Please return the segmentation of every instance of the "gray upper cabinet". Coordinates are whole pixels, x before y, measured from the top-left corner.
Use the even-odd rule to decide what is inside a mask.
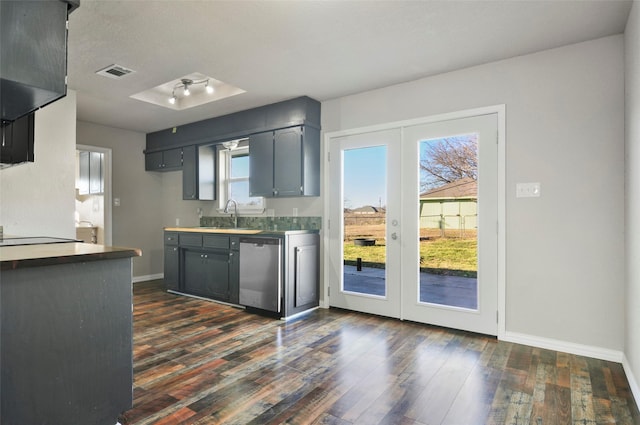
[[[249,186],[250,196],[273,197],[273,178],[274,170],[273,165],[274,145],[273,141],[274,135],[272,131],[262,133],[258,133],[249,137]]]
[[[319,130],[312,127],[298,126],[250,136],[249,141],[250,172],[249,183],[251,196],[276,197],[319,196],[320,188],[319,170],[320,166],[320,143]]]
[[[104,154],[98,152],[80,151],[78,158],[78,179],[77,183],[78,189],[78,194],[83,195],[96,194],[100,194],[104,192],[104,178],[103,174],[104,164]]]
[[[215,194],[216,148],[213,144],[204,146],[190,146],[183,148],[183,200],[216,200]]]
[[[287,129],[275,131],[274,140],[274,196],[278,196],[287,197],[304,195],[303,154],[302,128],[298,127]]]
[[[145,171],[171,171],[180,170],[182,167],[182,148],[174,148],[176,149],[171,149],[149,153],[145,154]]]

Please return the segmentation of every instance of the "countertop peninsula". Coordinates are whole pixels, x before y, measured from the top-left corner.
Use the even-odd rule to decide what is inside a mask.
[[[77,242],[63,243],[13,246],[4,246],[0,247],[0,270],[9,270],[19,268],[61,264],[79,262],[135,257],[142,255],[142,251],[137,248],[131,248],[107,246]]]
[[[141,249],[106,246],[63,240],[59,243],[37,243],[30,245],[0,246],[0,331],[2,367],[1,371],[0,424],[114,424],[122,413],[131,408],[133,399],[132,338],[132,258],[141,255]]]

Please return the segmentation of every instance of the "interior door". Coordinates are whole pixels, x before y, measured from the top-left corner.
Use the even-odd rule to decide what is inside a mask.
[[[330,277],[330,306],[399,318],[400,314],[400,192],[400,149],[401,133],[400,128],[332,138],[330,142],[331,209],[329,229],[331,266]]]
[[[405,127],[403,134],[403,175],[402,186],[405,196],[403,204],[402,260],[403,280],[402,302],[404,319],[493,335],[497,335],[498,264],[497,259],[498,245],[497,222],[498,215],[497,114],[484,115]],[[456,260],[459,265],[454,267],[443,265],[445,258],[428,268],[421,263],[432,254],[430,250],[435,250],[435,244],[429,244],[428,238],[436,238],[441,242],[454,244],[462,257],[467,251],[477,250],[476,266],[466,271],[463,260]],[[453,178],[443,175],[443,161],[460,173]],[[425,188],[429,173],[441,177],[441,182]],[[432,158],[444,155],[439,166]],[[435,168],[426,173],[421,173],[427,165]],[[434,217],[438,222],[437,229],[431,229]]]

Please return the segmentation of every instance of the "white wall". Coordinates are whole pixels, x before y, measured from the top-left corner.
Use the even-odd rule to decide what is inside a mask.
[[[151,276],[163,272],[162,193],[162,179],[159,173],[145,172],[144,151],[146,144],[146,135],[143,133],[77,121],[77,144],[103,147],[112,149],[112,198],[120,198],[120,207],[112,207],[112,245],[138,248],[142,248],[142,257],[135,257],[133,261],[133,277]]]
[[[624,107],[623,36],[614,36],[488,64],[329,101],[322,103],[322,126],[324,133],[498,104],[506,104],[506,326],[507,332],[613,350],[622,351],[624,344],[624,214]],[[541,198],[515,198],[516,182],[541,182]]]
[[[627,365],[627,374],[632,385],[636,399],[640,401],[640,390],[638,384],[640,377],[640,4],[636,1],[633,5],[625,32],[625,49],[626,65],[625,70],[626,108],[626,209],[626,327],[625,338],[625,354]]]
[[[0,224],[4,226],[4,233],[8,235],[29,236],[46,236],[75,238],[74,202],[75,194],[76,92],[68,90],[67,96],[37,111],[35,117],[34,162],[18,165],[0,171]]]

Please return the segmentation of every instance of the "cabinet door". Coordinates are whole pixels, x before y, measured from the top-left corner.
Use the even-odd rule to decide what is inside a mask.
[[[182,148],[175,148],[177,149],[172,149],[161,152],[163,153],[163,168],[168,169],[178,169],[182,167]]]
[[[298,196],[302,195],[303,183],[303,169],[302,134],[300,126],[276,131],[275,130],[274,147],[274,194],[277,196]]]
[[[229,297],[229,257],[228,253],[217,253],[202,251],[184,250],[184,290],[189,293],[224,301],[228,301]]]
[[[103,193],[103,154],[99,152],[89,152],[89,193],[96,194]]]
[[[179,248],[176,246],[166,245],[164,252],[164,280],[166,289],[179,290]]]
[[[90,160],[88,151],[80,151],[78,159],[79,170],[78,183],[78,193],[81,195],[85,195],[89,194],[90,185],[89,180]]]
[[[311,245],[307,246],[300,246],[295,248],[295,273],[294,277],[295,281],[294,286],[295,295],[294,302],[296,308],[308,304],[318,302],[319,295],[318,291],[319,287],[318,268],[318,245]]]
[[[229,267],[229,302],[236,304],[240,303],[239,302],[239,251],[231,251],[229,254],[229,258],[230,262]]]
[[[197,146],[189,146],[184,148],[183,149],[183,174],[182,178],[183,184],[183,200],[194,200],[198,199],[197,183],[198,177],[197,154]]]
[[[270,197],[274,197],[273,186],[274,165],[273,158],[274,149],[273,136],[273,132],[266,132],[253,135],[249,137],[249,188],[250,196],[255,197],[259,196]]]
[[[145,171],[157,171],[162,169],[163,165],[163,152],[154,152],[145,154]]]

